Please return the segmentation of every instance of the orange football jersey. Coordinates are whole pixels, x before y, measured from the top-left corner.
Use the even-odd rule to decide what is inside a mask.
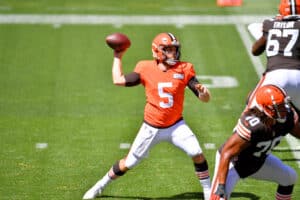
[[[182,117],[184,97],[185,89],[190,79],[195,76],[195,72],[192,64],[187,62],[179,62],[175,65],[166,71],[161,71],[158,67],[156,60],[150,61],[140,61],[136,66],[134,71],[140,75],[140,79],[145,88],[146,99],[146,103],[144,113],[144,120],[151,125],[158,127],[167,127],[172,125],[176,122]]]

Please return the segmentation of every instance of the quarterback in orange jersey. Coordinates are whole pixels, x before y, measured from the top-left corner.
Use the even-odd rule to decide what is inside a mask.
[[[146,157],[150,149],[156,144],[163,141],[169,142],[185,152],[193,161],[196,175],[203,188],[203,194],[205,200],[209,199],[211,183],[209,174],[208,165],[198,141],[195,135],[185,122],[182,117],[185,88],[188,87],[202,102],[208,102],[210,99],[210,92],[206,87],[198,82],[192,63],[180,61],[180,44],[176,37],[170,33],[160,33],[154,39],[152,43],[152,49],[154,60],[146,60],[138,62],[133,72],[124,75],[122,71],[122,57],[125,51],[118,52],[114,51],[114,57],[112,69],[113,83],[120,86],[135,86],[141,84],[145,87],[146,103],[144,111],[144,121],[135,139],[127,156],[116,162],[106,174],[92,187],[85,193],[83,199],[92,199],[101,194],[106,186],[113,180],[123,175],[130,169],[137,165],[142,159]]]

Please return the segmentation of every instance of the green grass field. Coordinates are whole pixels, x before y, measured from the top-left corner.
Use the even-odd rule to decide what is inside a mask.
[[[145,100],[143,87],[126,88],[114,86],[111,79],[111,68],[113,53],[105,44],[105,37],[112,32],[123,32],[131,38],[132,45],[125,55],[123,61],[124,72],[130,72],[140,59],[151,59],[151,41],[158,32],[171,32],[178,36],[182,44],[182,59],[193,63],[198,74],[213,77],[232,77],[239,84],[235,87],[211,87],[212,100],[209,104],[199,103],[190,90],[186,92],[184,118],[198,137],[209,163],[211,177],[213,174],[215,149],[205,148],[207,144],[215,144],[217,149],[230,134],[244,106],[245,99],[248,93],[257,83],[258,77],[239,33],[233,24],[214,25],[198,24],[179,27],[172,25],[126,25],[119,27],[108,24],[29,24],[1,23],[0,28],[0,144],[0,200],[81,199],[84,192],[98,180],[111,166],[117,160],[126,155],[128,149],[121,149],[119,144],[132,142],[141,124]],[[245,0],[242,7],[218,8],[213,0],[166,1],[122,0],[88,0],[84,1],[74,0],[29,0],[25,1],[11,0],[0,0],[0,15],[13,14],[59,14],[142,15],[238,15],[246,14],[257,15],[276,15],[278,0]],[[202,189],[195,178],[192,162],[184,153],[168,144],[162,143],[154,148],[147,159],[123,177],[106,188],[102,199],[139,199],[143,200],[168,199],[202,199]],[[259,181],[245,180],[238,183],[231,199],[267,200],[273,199],[277,184]],[[273,152],[300,173],[293,151],[284,140],[280,146],[287,149]],[[294,190],[294,199],[300,199],[300,184],[299,180]],[[214,85],[213,79],[199,79],[205,83]]]

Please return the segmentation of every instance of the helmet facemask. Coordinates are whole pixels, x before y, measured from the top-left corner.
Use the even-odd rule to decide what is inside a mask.
[[[175,65],[179,60],[180,56],[180,46],[178,45],[174,45],[170,46],[160,46],[160,51],[161,51],[164,58],[163,62],[171,66]],[[166,55],[171,54],[167,51],[169,50],[167,49],[171,47],[175,47],[176,49],[175,55],[174,58],[168,58],[168,56]]]
[[[288,96],[289,97],[285,97],[284,102],[280,104],[276,103],[276,102],[273,97],[273,100],[272,98],[273,105],[269,106],[264,106],[263,110],[265,114],[266,114],[270,117],[274,119],[278,122],[281,123],[285,123],[287,118],[287,115],[282,113],[286,113],[290,112],[291,109],[290,104],[290,97]]]

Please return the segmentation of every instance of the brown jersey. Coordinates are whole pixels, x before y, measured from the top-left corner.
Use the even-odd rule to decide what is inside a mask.
[[[291,131],[294,126],[294,115],[293,111],[288,112],[287,119],[285,123],[281,123],[277,122],[271,127],[266,125],[261,119],[254,111],[250,109],[242,114],[235,128],[234,134],[238,134],[242,138],[250,143],[248,147],[242,150],[239,155],[235,157],[232,161],[236,170],[241,178],[244,178],[256,172],[264,163],[266,158],[273,148],[280,143],[281,138]]]
[[[297,16],[290,17],[286,17],[282,19],[268,19],[263,22],[263,34],[267,41],[266,46],[265,52],[267,57],[267,67],[266,72],[278,69],[300,69],[300,18]]]

